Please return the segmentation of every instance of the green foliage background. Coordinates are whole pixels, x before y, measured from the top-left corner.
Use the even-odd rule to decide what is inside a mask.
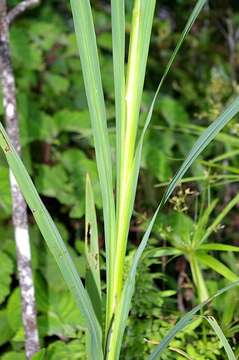
[[[57,223],[81,276],[85,276],[84,244],[85,176],[89,172],[92,181],[99,219],[102,206],[85,93],[69,6],[68,2],[47,0],[35,9],[28,12],[15,21],[11,28],[11,54],[16,79],[21,141],[23,148],[23,159],[44,201]],[[211,1],[189,35],[157,102],[151,125],[145,140],[140,180],[130,237],[128,257],[129,262],[140,239],[141,233],[160,198],[163,188],[191,146],[196,136],[217,117],[223,108],[239,91],[239,7],[236,1]],[[197,290],[193,284],[191,273],[183,258],[176,260],[165,258],[144,258],[139,271],[131,315],[125,337],[121,359],[145,359],[155,343],[159,342],[180,314],[179,297],[183,302],[185,311],[198,302]],[[163,227],[156,224],[150,243],[150,250],[168,245],[165,234],[169,229],[177,238],[178,234],[177,221],[166,221],[176,212],[182,214],[184,227],[199,213],[198,207],[206,208],[210,198],[218,198],[219,202],[212,216],[216,216],[238,190],[238,168],[239,128],[236,119],[224,129],[204,155],[204,161],[199,159],[188,176],[196,177],[183,184],[167,208]],[[45,245],[29,214],[34,276],[36,289],[38,320],[42,348],[46,349],[44,360],[85,359],[85,347],[83,321],[68,291],[53,259]],[[11,222],[11,204],[7,165],[1,153],[0,163],[0,358],[4,360],[24,360],[24,339],[19,292],[16,270],[16,259]],[[186,0],[168,1],[159,1],[154,22],[146,82],[141,113],[141,127],[158,81],[192,7],[192,1]],[[110,15],[107,1],[94,0],[93,5],[105,97],[107,101],[107,114],[111,144],[115,143],[114,125],[112,52],[111,48]],[[181,349],[193,359],[202,360],[224,359],[224,353],[214,334],[199,316],[193,325],[177,336],[163,359],[185,359],[176,350]],[[212,305],[211,311],[217,318],[235,351],[239,354],[237,343],[238,333],[238,291],[234,289],[234,294],[229,293]],[[238,216],[236,207],[225,220],[225,228],[221,228],[210,238],[215,242],[238,245]],[[212,271],[206,270],[205,279],[211,294],[227,282]],[[232,253],[222,254],[212,253],[238,274],[238,257]],[[103,229],[101,223],[99,240],[102,252],[102,274],[104,274]],[[127,42],[130,29],[130,11],[132,1],[127,0]],[[230,301],[231,309],[225,309],[221,304]],[[184,276],[185,284],[180,288],[179,281]],[[2,102],[0,108],[0,119],[3,120]],[[13,6],[18,2],[11,0],[8,5]],[[222,159],[216,157],[224,154]]]

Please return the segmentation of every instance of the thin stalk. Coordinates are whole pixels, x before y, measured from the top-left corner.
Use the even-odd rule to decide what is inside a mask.
[[[200,300],[200,302],[206,301],[205,300],[209,297],[205,282],[200,267],[196,258],[195,255],[191,254],[189,257],[189,261],[194,283],[197,289]]]
[[[33,281],[33,276],[31,266],[31,256],[29,236],[26,204],[12,171],[10,169],[10,183],[12,198],[12,214],[17,256],[17,266],[21,296],[22,312],[22,317],[25,333],[25,350],[27,359],[31,359],[34,354],[39,350],[39,339],[36,316],[35,295]],[[6,0],[0,0],[0,68],[2,89],[5,120],[6,128],[12,143],[19,155],[21,150],[19,138],[18,118],[17,114],[15,81],[11,63],[9,44],[9,24],[13,17],[8,18],[6,4]],[[13,9],[9,14],[14,14],[14,18],[22,11],[19,6]],[[25,2],[24,9],[32,5],[32,2]]]

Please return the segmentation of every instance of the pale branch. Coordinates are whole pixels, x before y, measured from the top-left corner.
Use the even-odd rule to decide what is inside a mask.
[[[36,320],[35,297],[31,264],[31,256],[29,238],[27,214],[27,209],[26,204],[14,176],[10,170],[10,182],[12,198],[12,214],[17,255],[17,266],[19,281],[21,296],[22,312],[22,316],[25,333],[25,343],[26,359],[30,360],[34,354],[39,350],[39,339]],[[15,80],[12,68],[10,53],[9,38],[9,27],[7,19],[7,15],[6,0],[0,0],[0,76],[2,88],[2,95],[3,101],[5,122],[6,128],[12,143],[16,150],[20,155],[21,149],[19,138],[19,132],[16,99],[16,93]]]
[[[8,12],[7,17],[7,23],[10,24],[14,21],[13,20],[24,12],[29,8],[33,7],[39,4],[40,0],[25,0],[23,1],[22,1],[18,4],[12,9]]]

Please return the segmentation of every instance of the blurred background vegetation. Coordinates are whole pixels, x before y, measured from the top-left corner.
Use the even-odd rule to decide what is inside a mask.
[[[45,0],[36,8],[29,11],[15,21],[11,28],[11,52],[17,87],[17,94],[21,141],[23,148],[23,158],[42,198],[57,224],[83,278],[85,273],[84,244],[85,174],[89,173],[92,179],[99,219],[101,219],[101,203],[90,123],[71,15],[68,2],[61,0]],[[199,134],[217,117],[224,107],[239,91],[239,5],[237,0],[213,0],[208,3],[189,35],[159,96],[151,125],[145,140],[142,165],[135,210],[131,226],[128,259],[130,259],[150,216],[155,208],[167,183]],[[214,218],[238,192],[239,168],[239,126],[237,117],[223,131],[195,164],[165,210],[166,217],[160,216],[154,229],[150,243],[151,256],[158,247],[176,245],[171,239],[184,242],[190,227],[204,212],[211,200],[217,198],[218,202],[209,219]],[[190,269],[185,258],[159,257],[155,256],[145,257],[140,267],[131,315],[125,337],[122,359],[138,360],[145,359],[155,343],[159,342],[180,314],[199,302],[197,287],[193,283]],[[41,346],[47,348],[46,360],[84,359],[85,343],[81,316],[78,312],[51,255],[48,251],[29,212],[32,253]],[[0,161],[0,358],[4,360],[24,360],[23,331],[11,216],[11,202],[7,165],[1,153]],[[144,122],[146,112],[165,66],[183,28],[194,2],[190,0],[162,1],[157,2],[141,116],[141,127]],[[115,143],[114,125],[114,104],[110,12],[109,1],[92,0],[100,58],[112,150]],[[162,359],[185,359],[182,350],[195,360],[207,360],[226,359],[220,343],[204,321],[199,316],[196,321],[182,333],[177,336]],[[239,318],[238,290],[233,290],[211,305],[210,311],[217,319],[238,355]],[[234,207],[210,238],[210,242],[239,245],[238,233],[239,223],[238,207]],[[210,295],[229,282],[205,265],[202,269]],[[209,252],[238,275],[239,269],[238,257],[232,253],[214,252]],[[99,224],[102,270],[104,274],[104,244],[102,224]],[[132,1],[127,0],[127,42],[129,33]],[[2,100],[0,106],[0,120],[3,121]],[[9,7],[14,6],[18,1],[9,0]]]

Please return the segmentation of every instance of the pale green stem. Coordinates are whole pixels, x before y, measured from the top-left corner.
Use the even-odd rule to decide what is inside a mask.
[[[209,295],[208,296],[208,292],[203,275],[197,260],[195,255],[193,254],[191,254],[189,258],[189,261],[193,278],[193,281],[197,289],[200,300],[200,302],[202,302],[208,299]]]

